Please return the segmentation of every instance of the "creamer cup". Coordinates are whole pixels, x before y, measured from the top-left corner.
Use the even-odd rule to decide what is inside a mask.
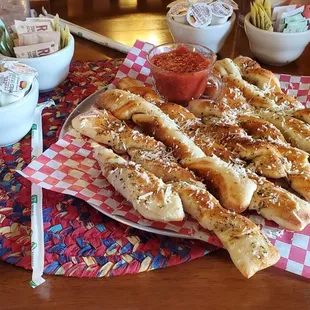
[[[222,2],[214,2],[209,5],[212,14],[212,18],[211,25],[216,25],[225,23],[232,14],[233,12],[233,8],[229,4]]]
[[[204,3],[196,3],[189,8],[186,15],[187,21],[190,25],[196,28],[204,28],[210,25],[212,18],[212,14],[208,4]]]
[[[186,15],[189,7],[189,3],[187,2],[179,2],[181,3],[177,3],[171,7],[168,13],[169,16],[177,22],[184,24],[187,24]]]

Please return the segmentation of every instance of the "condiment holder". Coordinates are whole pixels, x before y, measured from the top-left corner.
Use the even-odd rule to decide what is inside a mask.
[[[292,62],[299,58],[310,41],[310,30],[303,32],[290,33],[274,32],[260,29],[254,26],[250,21],[250,13],[246,15],[244,25],[247,36],[249,40],[250,49],[255,57],[264,63],[276,66],[282,66]]]
[[[36,17],[28,18],[24,21],[16,20],[13,26],[11,27],[13,32],[11,34],[0,19],[0,25],[3,30],[3,34],[0,39],[2,48],[0,52],[0,60],[14,60],[27,65],[35,69],[38,73],[39,91],[45,92],[53,89],[65,80],[69,72],[69,68],[74,52],[74,38],[70,33],[70,29],[67,24],[64,28],[60,24],[60,20],[57,14],[53,19],[46,17],[34,18]]]
[[[0,113],[1,117],[0,126],[0,147],[7,146],[15,143],[22,139],[29,131],[31,129],[33,122],[35,109],[38,102],[39,92],[39,85],[37,79],[34,79],[31,87],[29,92],[22,98],[14,102],[4,106],[0,106]]]
[[[236,15],[237,14],[233,13],[229,20],[223,24],[215,25],[210,25],[205,28],[195,28],[190,25],[180,23],[174,20],[167,13],[167,21],[170,31],[175,42],[182,42],[199,44],[210,48],[213,52],[218,53],[221,49],[232,30],[236,19]]]
[[[233,27],[236,17],[235,13],[232,11],[238,7],[234,2],[237,7],[222,1],[199,1],[195,3],[185,2],[173,3],[167,7],[171,8],[167,14],[167,20],[169,28],[175,42],[193,43],[205,46],[211,49],[213,52],[218,53],[222,47],[227,37],[230,33]]]
[[[64,81],[68,75],[69,71],[70,63],[72,59],[74,53],[74,49],[75,43],[74,38],[71,34],[68,45],[62,49],[52,54],[40,57],[34,58],[15,58],[3,56],[0,53],[0,59],[13,60],[17,60],[22,63],[26,64],[34,68],[38,72],[38,76],[39,88],[40,92],[45,92],[49,91],[53,89]]]

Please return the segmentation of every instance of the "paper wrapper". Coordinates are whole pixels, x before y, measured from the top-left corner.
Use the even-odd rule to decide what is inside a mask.
[[[72,23],[63,19],[59,19],[59,24],[60,22],[61,27],[70,27],[70,31],[71,33],[88,40],[95,42],[99,44],[119,51],[124,53],[128,53],[130,51],[130,47],[119,42],[113,40],[98,33]],[[42,7],[42,11],[44,15],[39,15],[43,17],[55,18],[56,17],[50,14]]]
[[[44,237],[43,218],[42,203],[43,195],[42,188],[36,184],[34,182],[31,187],[31,256],[32,260],[31,262],[33,272],[32,273],[32,279],[29,284],[34,288],[41,284],[45,281],[42,277],[43,272],[44,268]],[[32,128],[31,151],[32,160],[33,159],[42,154],[43,148],[42,119],[42,112],[44,108],[54,105],[54,100],[49,100],[38,105],[35,111],[34,122]]]
[[[217,246],[221,246],[220,240],[201,228],[197,222],[188,215],[183,222],[162,223],[146,220],[133,209],[127,201],[119,194],[115,190],[101,174],[99,167],[93,155],[90,143],[80,137],[68,134],[53,145],[20,173],[33,183],[50,190],[75,196],[84,200],[107,214],[117,215],[144,226],[173,231],[177,233],[206,241]],[[310,225],[301,232],[296,233],[280,229],[275,223],[266,221],[258,215],[254,218],[261,223],[262,229],[280,252],[281,257],[276,266],[282,269],[310,278]],[[150,73],[146,60],[146,54],[153,45],[141,41],[137,41],[122,64],[116,77],[120,78],[129,76],[146,83],[152,84]],[[309,104],[310,96],[310,77],[301,77],[286,75],[279,75],[281,85],[285,91],[297,96],[300,101]]]

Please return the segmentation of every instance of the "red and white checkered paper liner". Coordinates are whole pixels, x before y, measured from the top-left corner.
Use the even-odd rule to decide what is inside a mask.
[[[92,149],[89,142],[79,137],[67,134],[64,138],[54,144],[40,156],[26,167],[21,173],[32,182],[44,188],[80,198],[109,214],[120,216],[138,224],[159,229],[169,230],[203,240],[221,247],[220,241],[214,236],[210,236],[207,231],[200,228],[198,223],[189,216],[182,222],[160,223],[147,220],[141,217],[107,181],[101,174],[100,169],[92,154]],[[268,236],[271,241],[280,251],[281,257],[276,266],[282,269],[310,278],[310,225],[301,232],[296,233],[279,229],[273,222],[268,222],[261,219],[264,223],[261,228]],[[129,76],[149,84],[153,84],[146,61],[146,54],[153,45],[141,41],[137,41],[117,73],[116,79]],[[297,97],[302,102],[310,107],[310,77],[301,77],[286,75],[279,75],[282,89]]]

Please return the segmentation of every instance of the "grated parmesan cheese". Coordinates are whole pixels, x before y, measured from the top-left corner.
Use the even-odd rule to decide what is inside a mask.
[[[138,197],[138,200],[145,200],[149,197],[153,195],[153,192],[149,192],[145,194]]]

